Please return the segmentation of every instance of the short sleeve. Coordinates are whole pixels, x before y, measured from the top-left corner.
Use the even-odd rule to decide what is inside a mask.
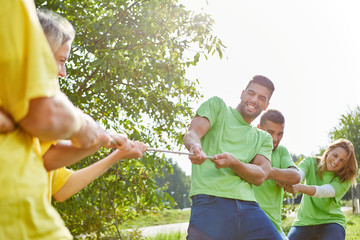
[[[281,146],[280,165],[281,163],[280,167],[281,169],[285,169],[291,167],[295,167],[296,169],[296,166],[289,152],[286,147]]]
[[[52,191],[51,195],[54,195],[59,189],[63,187],[63,186],[68,180],[73,173],[73,171],[64,167],[54,170],[54,173],[51,184],[52,184]]]
[[[201,105],[196,112],[198,116],[202,117],[206,117],[209,121],[212,127],[215,124],[217,117],[220,113],[221,109],[224,107],[226,107],[226,105],[222,99],[218,97],[213,97],[201,104]]]
[[[273,142],[272,138],[268,133],[264,132],[266,134],[262,137],[264,138],[259,149],[259,150],[257,154],[262,155],[268,159],[270,162],[271,160],[273,146]]]
[[[57,141],[52,141],[48,142],[41,142],[40,145],[41,150],[41,154],[43,157],[45,153],[54,145],[56,145]]]
[[[57,80],[57,69],[53,54],[43,33],[42,29],[35,11],[29,11],[25,8],[17,7],[18,11],[7,11],[6,9],[14,8],[13,4],[18,4],[12,1],[3,1],[0,13],[1,19],[14,19],[14,21],[0,21],[0,70],[1,74],[0,83],[0,103],[4,108],[13,118],[17,122],[25,117],[28,111],[30,99],[53,96],[59,91],[59,86]],[[25,4],[32,5],[31,1],[24,1]],[[32,6],[25,6],[28,8],[34,7]],[[9,14],[16,15],[10,17]]]
[[[311,163],[312,161],[310,160],[314,159],[312,157],[308,157],[308,158],[303,159],[298,166],[298,168],[302,170],[305,174],[305,176],[307,176],[309,172],[309,171],[312,167]]]

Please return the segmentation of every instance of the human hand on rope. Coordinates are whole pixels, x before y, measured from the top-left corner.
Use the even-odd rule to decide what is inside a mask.
[[[109,145],[108,145],[104,147],[111,148],[116,148],[122,151],[128,151],[132,148],[133,148],[134,143],[130,140],[129,140],[127,135],[125,134],[112,134],[110,135],[111,139]]]
[[[233,166],[234,162],[238,162],[239,160],[235,158],[232,154],[228,153],[224,153],[220,154],[214,155],[214,159],[210,160],[215,163],[215,166],[217,169],[229,167],[231,168]]]
[[[121,156],[121,159],[132,159],[141,158],[142,156],[146,151],[148,147],[147,145],[142,142],[138,141],[134,141],[128,140],[130,148],[126,149],[127,150],[122,150],[118,148],[116,151],[118,151],[119,156]]]
[[[194,154],[195,155],[190,155],[189,158],[193,164],[200,165],[208,158],[206,154],[203,152],[202,147],[200,144],[195,144],[191,146],[190,151],[190,152]]]

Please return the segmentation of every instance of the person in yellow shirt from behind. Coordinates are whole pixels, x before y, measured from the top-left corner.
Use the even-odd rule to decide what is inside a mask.
[[[13,131],[0,135],[0,235],[0,239],[34,239],[38,240],[53,239],[72,239],[71,235],[65,226],[59,215],[49,202],[47,198],[47,180],[40,148],[39,141],[55,141],[59,139],[69,139],[74,146],[81,148],[91,148],[98,145],[109,147],[113,146],[110,135],[99,126],[95,121],[75,107],[71,102],[62,95],[56,78],[57,70],[53,55],[41,28],[36,12],[34,2],[25,0],[0,0],[0,63],[0,107],[7,113],[17,126]]]
[[[89,166],[75,172],[60,165],[67,165],[80,160],[99,150],[100,144],[90,148],[77,148],[72,145],[71,141],[61,140],[57,142],[44,142],[40,143],[45,166],[48,171],[49,190],[48,195],[49,202],[53,196],[57,201],[62,202],[75,194],[89,184],[121,159],[140,158],[147,148],[145,144],[138,141],[132,142],[122,135],[111,135],[122,147],[116,150],[103,159]],[[54,12],[41,10],[38,13],[39,20],[49,44],[53,52],[58,68],[58,74],[61,78],[66,76],[66,68],[65,64],[69,56],[72,42],[75,36],[75,32],[71,24],[64,18]],[[0,132],[7,132],[13,130],[15,126],[12,120],[6,112],[0,110]]]
[[[0,239],[72,239],[71,235],[64,225],[59,215],[48,200],[48,194],[46,172],[43,165],[49,170],[68,165],[77,160],[84,151],[96,151],[100,146],[115,147],[111,140],[117,141],[121,148],[108,159],[107,164],[111,164],[115,159],[138,156],[146,150],[146,146],[142,143],[129,141],[125,136],[111,136],[98,126],[95,121],[75,107],[60,91],[56,77],[56,66],[53,56],[45,38],[38,20],[33,2],[29,1],[16,0],[12,1],[0,0],[1,7],[0,14],[0,49],[2,53],[0,60],[0,73],[2,77],[0,81],[0,107],[8,116],[15,124],[10,129],[11,131],[0,135],[0,186],[2,190],[0,194]],[[58,142],[47,151],[43,159],[39,142],[50,143],[59,139],[70,139],[67,143]],[[77,153],[76,157],[70,158],[58,153],[62,152],[68,145]],[[59,46],[70,50],[69,41]],[[75,151],[82,149],[81,153]]]

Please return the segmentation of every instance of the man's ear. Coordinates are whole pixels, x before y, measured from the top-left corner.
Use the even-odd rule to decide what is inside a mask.
[[[257,126],[258,129],[261,129],[261,127],[259,123]]]

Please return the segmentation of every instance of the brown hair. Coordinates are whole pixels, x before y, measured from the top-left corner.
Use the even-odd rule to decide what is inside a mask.
[[[345,159],[345,163],[342,169],[339,170],[335,172],[335,176],[339,177],[340,181],[344,182],[349,180],[353,182],[354,185],[356,182],[356,177],[358,169],[358,166],[357,161],[355,156],[355,152],[353,144],[348,140],[344,139],[338,139],[328,146],[327,148],[321,157],[317,157],[318,163],[318,174],[320,178],[327,169],[326,168],[326,160],[330,151],[338,147],[340,147],[344,149],[348,154],[347,158]]]
[[[270,92],[270,97],[271,97],[275,89],[274,85],[271,80],[266,77],[259,75],[255,75],[249,82],[245,89],[246,90],[251,84],[255,83],[263,86],[267,88]]]
[[[266,121],[270,121],[274,123],[280,124],[284,124],[285,123],[285,119],[281,112],[277,110],[273,109],[270,109],[263,113],[260,119],[260,126],[263,127]]]

